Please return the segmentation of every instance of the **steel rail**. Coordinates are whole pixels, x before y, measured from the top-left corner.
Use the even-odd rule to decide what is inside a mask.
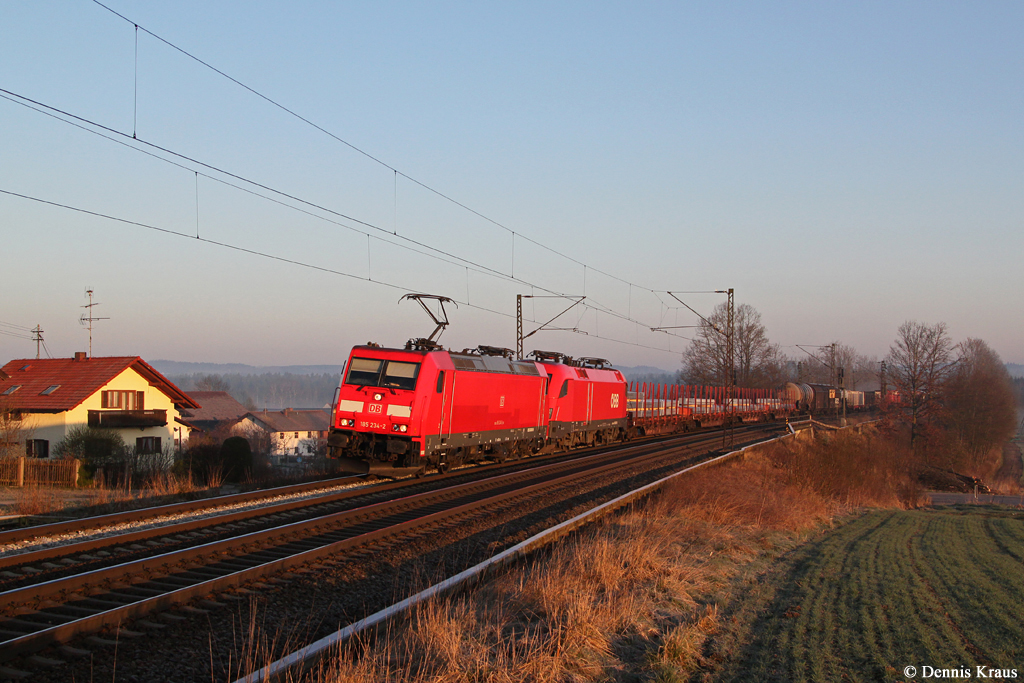
[[[624,463],[621,450],[496,476],[488,479],[393,500],[215,542],[1,593],[0,600],[14,616],[0,622],[0,635],[9,636],[0,646],[1,657],[7,659],[67,640],[83,632],[120,624],[146,613],[195,598],[392,535],[400,535],[421,526],[461,516],[514,499],[527,497],[582,479],[599,476],[612,469],[680,454],[694,446],[686,443],[666,451],[644,445],[626,449],[638,452]],[[339,540],[336,528],[347,521],[355,533]],[[215,560],[204,567],[196,568],[193,563],[204,558]],[[73,618],[74,612],[94,612],[86,617]],[[210,572],[218,573],[227,568],[227,573],[210,578]],[[37,611],[26,614],[26,606],[32,605]],[[20,633],[13,628],[35,630],[30,633]],[[273,540],[281,541],[274,547],[266,547]],[[284,551],[283,557],[266,557]],[[89,589],[93,597],[80,595]],[[421,510],[410,510],[417,503]]]
[[[12,530],[0,531],[0,545],[37,537],[57,535],[85,529],[100,528],[108,525],[189,512],[200,509],[221,507],[283,495],[297,494],[324,488],[329,488],[357,479],[354,477],[342,477],[331,479],[241,493],[157,506],[147,507],[126,511],[44,524],[33,525]]]
[[[181,521],[119,534],[54,545],[48,548],[0,555],[0,569],[11,567],[39,565],[58,558],[71,558],[106,548],[122,546],[133,546],[146,541],[152,551],[159,545],[181,544],[189,541],[174,538],[200,529],[209,530],[208,536],[217,533],[216,529],[241,522],[250,523],[297,510],[310,511],[354,498],[375,496],[415,485],[423,485],[423,482],[403,481],[326,493],[316,497],[272,503],[264,506],[217,514],[202,518]],[[625,448],[658,447],[678,441],[700,441],[706,434],[673,435],[668,440],[663,437],[652,443],[636,444]],[[588,453],[586,457],[621,451],[622,445],[617,443],[614,448]],[[451,479],[473,473],[457,471],[442,476]],[[506,465],[533,465],[529,460],[508,461]],[[112,518],[110,522],[124,522],[116,515],[108,515],[98,519]],[[169,543],[156,544],[154,538],[172,539]],[[31,579],[32,573],[16,580],[24,582]],[[103,560],[86,557],[82,562],[94,562]],[[763,425],[750,425],[750,429],[764,428]],[[135,547],[136,553],[146,549]],[[578,456],[567,461],[578,460]],[[540,465],[551,464],[540,461]],[[70,569],[72,564],[63,568]],[[559,455],[564,459],[565,453]]]
[[[791,428],[787,434],[745,446],[734,451],[710,458],[626,493],[541,532],[476,565],[388,607],[349,625],[328,636],[322,638],[238,679],[234,683],[271,683],[307,672],[317,665],[325,654],[356,635],[376,627],[427,600],[443,596],[458,588],[467,586],[484,578],[488,573],[510,565],[528,556],[536,550],[564,537],[576,529],[609,514],[634,501],[650,494],[672,480],[695,470],[744,454],[747,450],[793,436],[794,432]]]

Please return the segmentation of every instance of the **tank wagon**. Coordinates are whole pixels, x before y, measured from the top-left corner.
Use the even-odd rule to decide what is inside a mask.
[[[825,413],[829,411],[833,411],[842,406],[842,401],[845,397],[847,410],[854,411],[863,410],[875,407],[877,403],[877,392],[871,391],[867,392],[842,389],[830,385],[795,383],[788,383],[783,391],[787,400],[793,404],[795,411],[811,413]]]

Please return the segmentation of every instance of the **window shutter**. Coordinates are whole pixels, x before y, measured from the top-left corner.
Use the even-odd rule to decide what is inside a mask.
[[[111,392],[105,391],[101,391],[101,408],[109,408],[109,393]]]
[[[144,391],[137,391],[136,394],[136,403],[135,410],[144,410]]]

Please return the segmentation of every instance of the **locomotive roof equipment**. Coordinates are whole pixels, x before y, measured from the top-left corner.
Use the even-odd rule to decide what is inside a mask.
[[[410,293],[403,296],[399,301],[408,300],[416,300],[436,325],[434,330],[428,338],[415,338],[408,340],[405,346],[405,350],[429,351],[442,349],[441,345],[435,340],[449,324],[444,304],[451,303],[457,307],[457,303],[448,297],[436,295]],[[436,315],[424,302],[424,298],[438,302],[440,313]]]

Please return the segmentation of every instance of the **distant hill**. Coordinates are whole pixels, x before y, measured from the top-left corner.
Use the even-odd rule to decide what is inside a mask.
[[[1024,365],[1020,364],[1010,363],[1006,363],[1005,365],[1011,377],[1019,377],[1024,378]]]
[[[256,366],[234,363],[205,363],[164,360],[147,361],[156,369],[164,375],[207,375],[211,374],[252,375],[276,374],[311,375],[332,374],[340,377],[344,365],[300,365],[278,366]]]
[[[671,371],[656,367],[650,366],[613,366],[623,374],[628,381],[637,382],[660,383],[676,383],[678,380],[678,372]]]

